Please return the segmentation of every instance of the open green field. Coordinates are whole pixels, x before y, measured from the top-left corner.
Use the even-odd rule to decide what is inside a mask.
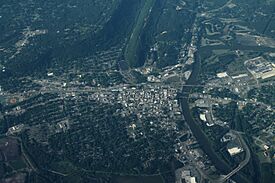
[[[127,62],[128,62],[130,66],[135,66],[138,64],[136,63],[138,59],[137,56],[137,49],[140,43],[139,41],[140,35],[143,29],[146,24],[146,21],[150,15],[151,10],[156,1],[157,0],[148,0],[144,2],[144,5],[142,9],[141,9],[132,33],[129,39],[127,46],[125,50],[125,58]]]

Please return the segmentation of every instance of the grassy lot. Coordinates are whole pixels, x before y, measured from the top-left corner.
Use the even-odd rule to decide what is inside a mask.
[[[137,19],[132,33],[126,48],[125,53],[125,58],[127,62],[128,62],[130,66],[135,66],[138,64],[136,63],[138,59],[137,56],[137,50],[138,46],[140,43],[139,41],[140,35],[146,23],[146,20],[150,14],[151,10],[151,9],[156,1],[157,0],[148,0],[144,2],[144,6],[143,7],[140,11],[140,13]]]

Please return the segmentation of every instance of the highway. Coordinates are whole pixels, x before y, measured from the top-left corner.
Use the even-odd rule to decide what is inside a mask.
[[[230,131],[237,136],[241,145],[245,151],[246,156],[245,157],[245,158],[236,168],[226,175],[221,177],[217,182],[222,183],[229,179],[243,168],[249,163],[251,156],[251,154],[249,148],[246,143],[243,139],[241,135],[241,132],[236,131],[232,130]]]

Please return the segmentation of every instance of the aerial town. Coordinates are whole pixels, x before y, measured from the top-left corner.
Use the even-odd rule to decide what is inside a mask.
[[[275,149],[274,145],[275,115],[275,31],[274,16],[275,2],[271,0],[260,2],[254,0],[248,5],[244,0],[167,0],[161,1],[143,0],[132,3],[126,0],[100,1],[94,0],[93,5],[87,0],[80,2],[51,2],[39,3],[28,0],[26,4],[20,1],[16,11],[12,3],[7,2],[0,6],[0,20],[11,22],[2,32],[4,37],[0,39],[0,182],[6,183],[13,182],[23,183],[50,182],[152,183],[233,183],[267,183],[275,177]],[[90,11],[94,11],[91,18]]]

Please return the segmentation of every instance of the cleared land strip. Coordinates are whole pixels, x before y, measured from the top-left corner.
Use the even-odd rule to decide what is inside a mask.
[[[127,62],[128,62],[130,66],[134,66],[136,65],[137,57],[137,50],[138,48],[140,35],[144,27],[149,16],[156,1],[157,0],[146,0],[144,3],[144,5],[141,10],[138,17],[132,33],[130,37],[127,45],[125,51],[125,58]]]

